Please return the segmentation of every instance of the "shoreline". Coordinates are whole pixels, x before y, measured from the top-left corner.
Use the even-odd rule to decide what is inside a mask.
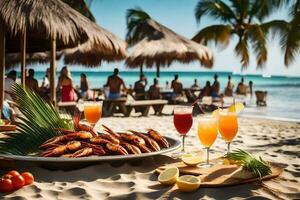
[[[271,116],[264,116],[252,114],[243,114],[239,117],[246,118],[260,119],[267,120],[278,121],[287,122],[291,122],[300,123],[300,119],[294,118],[281,117]]]

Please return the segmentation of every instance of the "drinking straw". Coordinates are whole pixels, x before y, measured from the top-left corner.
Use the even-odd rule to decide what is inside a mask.
[[[194,102],[193,102],[191,106],[194,106],[196,104],[202,113],[206,113],[205,112],[202,107],[202,105],[201,107],[198,103],[198,99],[199,101],[200,97],[197,97]]]

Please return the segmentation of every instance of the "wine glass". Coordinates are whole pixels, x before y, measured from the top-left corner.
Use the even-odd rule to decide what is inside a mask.
[[[88,102],[84,102],[84,115],[86,120],[93,126],[100,120],[102,113],[102,100],[101,102],[97,102],[95,101],[91,102],[87,101]]]
[[[181,154],[184,154],[185,150],[185,137],[191,128],[193,123],[192,113],[193,107],[191,106],[178,106],[174,108],[174,117],[173,119],[174,125],[179,134],[182,136],[182,145]]]
[[[238,131],[238,120],[237,113],[235,112],[224,111],[220,111],[219,114],[219,131],[223,139],[227,144],[227,153],[231,152],[230,151],[230,144],[236,135]]]
[[[198,123],[198,137],[203,146],[205,147],[207,151],[207,155],[206,162],[205,164],[199,165],[199,167],[206,168],[210,167],[213,165],[209,164],[209,152],[210,148],[216,140],[218,132],[218,118],[212,115],[202,115],[204,116],[200,116]]]

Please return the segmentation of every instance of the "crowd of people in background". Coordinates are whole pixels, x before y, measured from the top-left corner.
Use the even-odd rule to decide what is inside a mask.
[[[165,94],[165,98],[174,99],[183,97],[187,88],[184,89],[178,74],[175,74],[170,86],[167,80],[164,87],[160,87],[158,78],[154,78],[153,82],[149,87],[148,91],[146,91],[148,83],[146,76],[142,73],[139,77],[139,80],[135,81],[133,88],[131,84],[127,89],[125,82],[119,74],[119,70],[115,68],[112,75],[109,76],[104,86],[104,92],[107,99],[118,99],[124,94],[132,94],[135,100],[156,99],[162,98],[162,91],[168,91],[170,92]],[[252,94],[253,81],[250,81],[248,86],[242,77],[236,88],[229,74],[227,84],[222,92],[221,87],[217,74],[215,74],[213,83],[206,81],[206,84],[201,88],[198,82],[198,79],[194,79],[194,83],[187,89],[193,92],[197,90],[198,94],[197,99],[200,99],[205,96],[210,96],[214,98],[226,96],[233,96],[235,92],[238,95],[247,95],[248,93]],[[57,85],[57,92],[60,101],[64,102],[75,101],[80,98],[87,99],[91,98],[90,97],[89,93],[90,89],[88,78],[83,72],[80,76],[80,83],[79,87],[75,88],[69,69],[66,66],[61,69]],[[39,94],[45,98],[49,98],[50,88],[50,80],[49,82],[50,72],[48,67],[40,87],[36,78],[34,69],[29,69],[26,75],[26,86]],[[12,100],[11,93],[11,86],[16,81],[17,75],[16,71],[12,70],[7,74],[7,78],[5,80],[5,98],[8,100]]]

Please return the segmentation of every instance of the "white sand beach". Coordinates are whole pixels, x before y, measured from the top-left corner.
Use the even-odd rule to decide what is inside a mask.
[[[241,117],[239,120],[239,132],[232,145],[232,149],[241,148],[257,155],[261,155],[265,159],[269,161],[278,162],[283,164],[285,168],[281,176],[272,180],[243,185],[220,188],[199,188],[195,193],[183,193],[178,190],[176,186],[161,186],[157,180],[157,176],[153,171],[162,164],[174,162],[170,155],[164,155],[142,160],[138,162],[124,163],[101,163],[70,171],[50,170],[42,168],[33,164],[25,163],[12,163],[8,161],[4,161],[6,166],[15,166],[21,171],[30,171],[35,175],[36,179],[34,184],[23,188],[7,195],[1,194],[0,199],[65,199],[69,200],[80,199],[203,199],[247,199],[253,197],[256,199],[300,199],[300,139],[299,135],[300,123],[294,122],[286,122],[263,119],[245,118]],[[135,129],[142,130],[150,127],[157,130],[166,135],[179,138],[173,125],[173,116],[159,116],[122,118],[122,117],[103,118],[100,123],[103,123],[117,130]],[[193,126],[187,137],[186,142],[187,152],[198,152],[203,150],[196,136],[197,120],[195,117]],[[226,148],[224,141],[219,136],[212,148],[213,153],[224,153]]]

